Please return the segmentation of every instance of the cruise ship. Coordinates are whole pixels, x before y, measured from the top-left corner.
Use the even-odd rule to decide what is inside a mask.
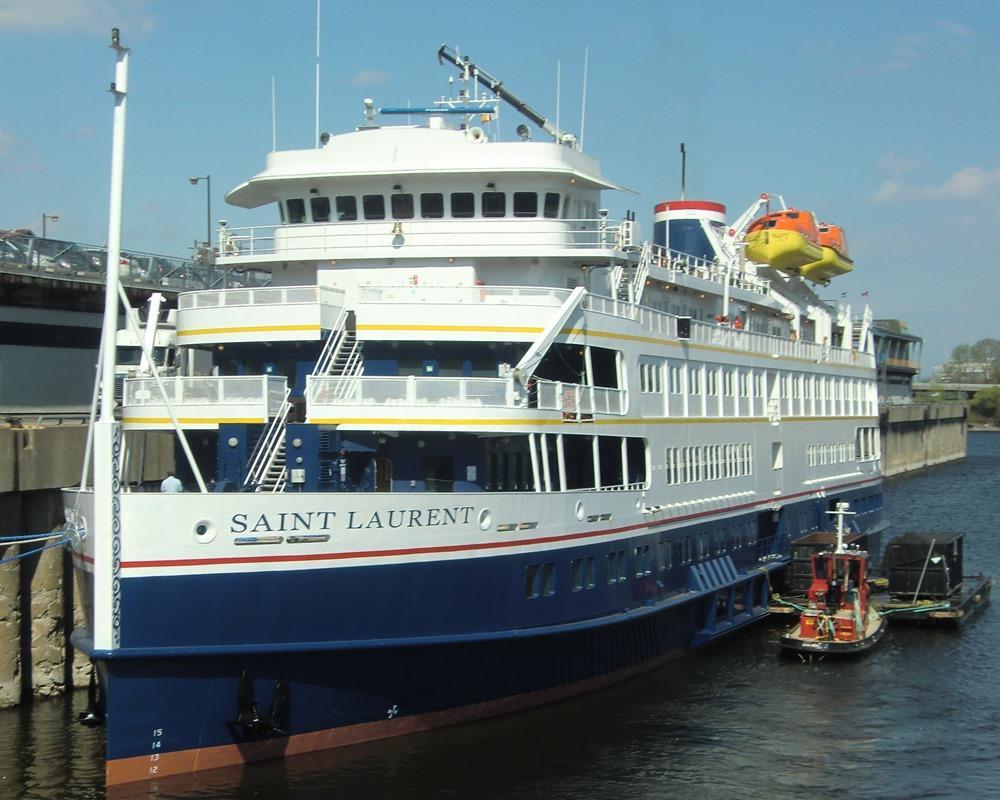
[[[443,46],[438,57],[459,76],[449,95],[425,107],[384,108],[365,98],[355,131],[322,136],[314,149],[270,152],[263,170],[226,196],[235,208],[274,207],[276,225],[248,228],[226,225],[219,231],[220,265],[270,272],[270,287],[181,292],[175,317],[176,366],[126,377],[120,409],[96,442],[95,484],[65,492],[88,625],[74,640],[95,663],[107,730],[107,778],[114,785],[389,737],[523,709],[617,682],[742,630],[766,616],[770,581],[780,579],[795,539],[827,527],[827,512],[849,502],[855,531],[876,538],[883,526],[876,388],[869,313],[826,304],[802,275],[747,259],[744,233],[772,198],[760,195],[732,222],[719,203],[683,199],[655,206],[651,240],[642,239],[635,213],[612,219],[601,196],[619,189],[577,142],[462,54]],[[121,483],[121,463],[138,462],[147,437],[169,432],[178,441],[176,482]],[[524,116],[505,140],[501,110]]]

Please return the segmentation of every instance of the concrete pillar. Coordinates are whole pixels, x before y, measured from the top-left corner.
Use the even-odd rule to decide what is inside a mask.
[[[18,561],[0,565],[0,708],[11,707],[19,702],[21,693],[20,676],[21,620],[20,597],[20,573]],[[14,535],[19,532],[21,523],[20,496],[12,493],[0,494],[0,535]],[[14,546],[0,547],[0,558],[8,557],[17,553],[18,548]]]

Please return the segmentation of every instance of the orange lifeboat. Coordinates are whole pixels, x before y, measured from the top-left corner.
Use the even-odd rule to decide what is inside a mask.
[[[820,283],[827,283],[832,278],[853,270],[853,263],[848,254],[846,235],[840,226],[824,223],[820,223],[818,228],[819,238],[822,249],[822,255],[819,260],[803,266],[800,271],[802,276],[812,281]]]
[[[746,254],[749,259],[785,272],[797,274],[803,266],[822,260],[823,252],[815,219],[812,212],[792,208],[768,214],[754,221],[748,229],[746,236]]]

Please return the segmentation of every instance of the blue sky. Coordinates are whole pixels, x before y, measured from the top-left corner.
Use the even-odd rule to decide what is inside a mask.
[[[688,150],[687,196],[722,201],[734,217],[764,190],[846,227],[857,268],[836,281],[822,295],[857,302],[865,290],[877,316],[903,318],[924,341],[925,369],[945,359],[955,345],[1000,335],[1000,268],[996,236],[1000,214],[999,4],[988,0],[944,3],[846,0],[825,6],[780,0],[762,3],[621,0],[613,4],[508,0],[500,5],[386,0],[366,4],[322,1],[321,129],[337,133],[359,124],[365,95],[383,105],[424,104],[444,93],[451,69],[438,66],[434,55],[441,42],[457,46],[542,112],[554,116],[556,63],[562,64],[562,127],[579,131],[584,48],[590,46],[585,150],[600,160],[607,177],[640,193],[607,197],[614,215],[632,208],[649,235],[652,205],[678,196],[680,141]],[[42,213],[59,213],[49,235],[96,244],[106,239],[112,100],[105,90],[115,74],[107,33],[116,24],[132,51],[126,156],[124,247],[182,256],[205,229],[205,191],[188,183],[187,176],[212,174],[213,220],[226,217],[234,225],[271,224],[273,211],[251,213],[222,206],[222,194],[261,169],[271,142],[271,79],[276,79],[278,149],[311,147],[314,127],[315,0],[0,0],[0,227],[39,227]],[[508,129],[521,120],[506,111]]]

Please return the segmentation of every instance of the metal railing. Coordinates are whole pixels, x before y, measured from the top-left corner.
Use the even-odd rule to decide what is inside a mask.
[[[438,304],[457,303],[511,305],[561,306],[572,290],[548,287],[489,286],[455,286],[407,285],[403,286],[360,286],[357,291],[358,301],[364,303],[431,303]]]
[[[669,249],[660,245],[652,245],[650,264],[673,273],[678,273],[724,285],[728,281],[731,286],[762,295],[770,295],[770,281],[738,270],[728,270],[718,263]]]
[[[286,383],[285,377],[264,375],[259,376],[191,377],[175,377],[162,379],[167,400],[173,407],[210,405],[239,406],[256,405],[263,408],[266,404],[267,416],[281,412],[285,397]],[[124,395],[123,406],[128,407],[152,407],[164,405],[164,400],[153,378],[127,378],[124,383]]]
[[[471,251],[530,250],[546,247],[576,250],[619,250],[631,244],[631,231],[624,222],[604,219],[502,218],[493,219],[413,219],[308,223],[221,229],[219,258],[301,253],[307,251],[328,253],[346,249],[377,249],[405,247],[409,250],[433,247],[446,247],[457,255]]]
[[[38,237],[26,234],[0,233],[0,265],[12,267],[25,272],[52,278],[103,281],[106,272],[107,252],[105,247]],[[207,288],[211,286],[263,286],[270,282],[271,274],[257,270],[236,271],[227,267],[210,267],[190,259],[178,258],[136,251],[122,251],[120,262],[121,281],[127,285],[138,285],[179,290]]]
[[[452,407],[533,408],[558,411],[577,419],[591,418],[595,413],[623,415],[626,411],[627,393],[620,389],[535,379],[529,388],[522,387],[511,378],[463,378],[403,376],[397,377],[358,377],[342,380],[333,376],[308,376],[306,395],[311,405],[447,406]]]
[[[180,310],[266,305],[314,304],[319,303],[334,306],[342,306],[344,302],[344,294],[341,290],[323,286],[291,286],[287,287],[273,287],[199,291],[186,292],[178,296],[178,306]]]

